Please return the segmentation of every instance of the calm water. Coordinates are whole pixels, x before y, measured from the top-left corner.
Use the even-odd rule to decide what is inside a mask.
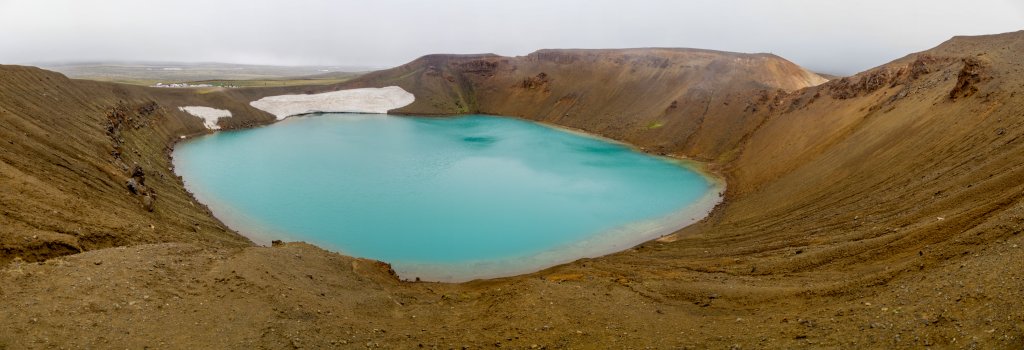
[[[670,232],[699,217],[711,198],[717,198],[717,190],[708,179],[671,160],[644,155],[625,146],[516,119],[485,116],[426,118],[352,114],[326,114],[294,118],[267,127],[213,134],[177,145],[174,155],[176,170],[185,180],[187,188],[229,225],[261,243],[274,239],[305,241],[353,256],[372,258],[391,263],[402,278],[455,281],[523,273],[582,257],[606,254]]]

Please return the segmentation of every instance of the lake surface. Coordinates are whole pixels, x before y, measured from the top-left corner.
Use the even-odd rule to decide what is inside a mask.
[[[477,115],[447,118],[402,117],[372,114],[322,114],[290,118],[271,126],[212,134],[179,144],[174,151],[174,165],[190,191],[228,225],[262,244],[272,239],[304,241],[348,255],[389,261],[401,278],[452,281],[520,274],[576,259],[618,251],[671,232],[703,216],[718,200],[719,187],[711,180],[674,160],[646,155],[621,144],[517,119]]]

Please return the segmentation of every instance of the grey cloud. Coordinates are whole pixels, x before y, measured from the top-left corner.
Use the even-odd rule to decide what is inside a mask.
[[[113,60],[130,61],[210,61],[265,64],[322,64],[385,67],[400,64],[428,53],[491,53],[521,55],[543,48],[693,47],[745,52],[772,52],[815,70],[843,74],[856,72],[935,45],[954,35],[988,34],[1024,29],[1024,6],[1014,0],[975,0],[968,7],[963,1],[816,1],[804,0],[580,1],[477,1],[461,0],[437,1],[390,0],[382,1],[267,0],[227,1],[191,0],[167,1],[131,0],[81,1],[69,0],[0,0],[0,63]]]

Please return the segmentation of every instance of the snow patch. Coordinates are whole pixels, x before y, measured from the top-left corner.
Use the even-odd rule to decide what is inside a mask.
[[[217,109],[209,107],[197,106],[186,106],[178,108],[180,110],[200,118],[204,120],[204,126],[209,129],[214,130],[219,130],[220,127],[217,123],[219,118],[232,116],[231,112],[227,110]]]
[[[265,97],[255,101],[249,102],[251,106],[275,115],[278,120],[294,115],[323,112],[362,113],[371,113],[384,114],[391,110],[406,106],[412,103],[415,99],[414,95],[397,86],[389,86],[381,88],[363,88],[343,90],[316,94],[300,95],[282,95]]]

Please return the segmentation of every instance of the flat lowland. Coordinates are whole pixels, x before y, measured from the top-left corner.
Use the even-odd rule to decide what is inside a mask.
[[[1024,32],[958,38],[853,76],[827,81],[781,58],[765,54],[739,54],[690,49],[544,50],[523,57],[433,55],[336,85],[226,89],[203,93],[76,80],[35,68],[0,66],[0,243],[0,347],[321,348],[921,348],[1020,348],[1024,346],[1024,121]],[[343,256],[301,242],[259,247],[225,227],[187,193],[170,167],[169,150],[180,136],[206,132],[201,120],[178,110],[178,106],[208,106],[233,112],[218,122],[225,130],[272,123],[276,118],[247,104],[265,96],[396,85],[415,94],[415,103],[392,112],[437,115],[476,113],[517,116],[578,129],[627,142],[651,152],[702,160],[728,180],[725,201],[704,220],[664,238],[600,258],[585,259],[520,276],[455,284],[400,282],[385,263]]]
[[[40,67],[58,72],[72,78],[114,82],[147,86],[159,83],[182,83],[245,87],[284,86],[328,84],[340,83],[373,69],[366,67],[332,66],[279,66],[214,63],[183,63],[169,62],[165,63],[145,62],[71,62],[43,64]]]

